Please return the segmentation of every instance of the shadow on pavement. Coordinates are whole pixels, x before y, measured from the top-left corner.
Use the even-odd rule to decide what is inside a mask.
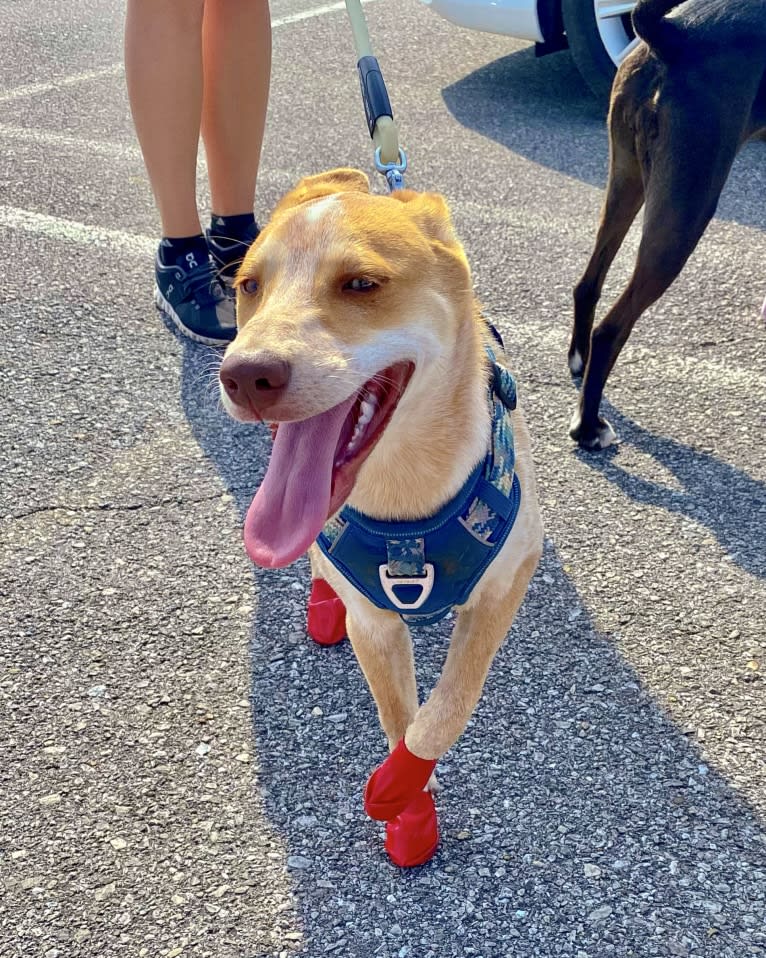
[[[766,544],[763,539],[763,530],[766,525],[766,486],[741,471],[719,460],[712,454],[698,450],[669,438],[648,432],[604,400],[602,411],[616,429],[621,443],[598,454],[578,450],[576,454],[586,465],[600,472],[630,498],[642,504],[656,506],[684,516],[709,528],[733,562],[752,575],[766,578]],[[682,488],[676,491],[621,468],[619,454],[621,445],[631,445],[641,452],[655,459],[677,479]]]
[[[423,958],[452,955],[727,955],[766,954],[760,910],[763,906],[764,836],[754,815],[650,698],[608,637],[596,631],[551,542],[510,636],[494,663],[484,697],[464,736],[439,765],[444,791],[438,801],[443,838],[436,859],[421,868],[401,873],[383,855],[381,826],[364,818],[361,795],[368,774],[385,756],[373,703],[347,642],[327,650],[314,645],[304,633],[309,574],[305,558],[283,571],[253,571],[259,598],[252,633],[252,714],[257,754],[257,785],[272,823],[284,836],[306,939],[300,953]],[[184,343],[182,402],[195,437],[244,512],[263,470],[269,443],[264,430],[237,427],[201,387],[210,353]],[[432,687],[447,649],[447,626],[418,631],[415,640],[421,690]],[[690,489],[685,508],[693,500],[695,457],[660,444]],[[625,426],[628,442],[642,437]],[[273,954],[289,954],[283,944]]]
[[[484,66],[443,90],[444,103],[458,122],[537,164],[599,187],[605,186],[608,163],[608,142],[604,110],[589,91],[566,51],[537,59],[531,46]],[[756,142],[746,146],[736,161],[718,208],[717,217],[760,229],[766,229],[766,205],[762,202],[766,191],[766,145]]]

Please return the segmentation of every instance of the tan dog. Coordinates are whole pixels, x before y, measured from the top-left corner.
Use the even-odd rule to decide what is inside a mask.
[[[443,674],[428,699],[419,706],[410,636],[401,614],[377,606],[343,575],[314,542],[344,503],[370,519],[415,522],[438,513],[462,491],[491,448],[494,425],[487,391],[494,372],[486,348],[500,352],[474,300],[469,266],[441,196],[402,190],[387,196],[370,195],[367,176],[356,170],[338,170],[305,179],[278,204],[270,222],[247,255],[238,276],[238,333],[219,370],[224,407],[239,421],[266,420],[279,425],[268,471],[245,520],[245,542],[253,562],[269,567],[287,565],[309,549],[313,577],[327,580],[346,606],[346,630],[373,695],[392,755],[371,778],[365,795],[368,814],[388,822],[387,850],[397,864],[418,864],[434,853],[437,837],[432,798],[434,764],[459,738],[479,699],[492,659],[508,632],[541,555],[542,534],[528,433],[520,410],[508,414],[514,433],[516,482],[521,498],[512,528],[464,602],[460,604]],[[451,560],[459,571],[461,556]]]

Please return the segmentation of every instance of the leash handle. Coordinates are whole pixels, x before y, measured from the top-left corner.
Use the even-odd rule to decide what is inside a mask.
[[[371,55],[365,55],[359,59],[357,65],[362,95],[370,136],[374,138],[376,124],[379,119],[388,117],[393,121],[393,114],[385,84],[377,58]]]
[[[361,0],[344,0],[351,25],[358,61],[357,65],[363,102],[368,126],[375,149],[375,163],[378,170],[385,175],[391,190],[403,188],[403,174],[406,168],[406,156],[399,146],[397,129],[385,84],[379,64],[372,51],[366,20],[363,13]]]

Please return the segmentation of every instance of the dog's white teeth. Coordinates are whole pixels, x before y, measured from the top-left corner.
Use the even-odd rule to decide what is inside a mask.
[[[354,427],[353,433],[346,447],[346,452],[354,452],[360,441],[367,426],[372,420],[378,408],[378,404],[373,396],[369,399],[364,399],[360,404],[360,413]]]
[[[356,445],[357,445],[362,434],[362,426],[360,422],[356,423],[352,436],[346,447],[347,451],[353,451]]]
[[[365,425],[370,422],[377,408],[377,404],[369,400],[363,400],[360,405],[361,414],[358,420],[358,424]]]

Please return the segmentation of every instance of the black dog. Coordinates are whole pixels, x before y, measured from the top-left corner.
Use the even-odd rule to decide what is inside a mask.
[[[752,137],[766,138],[766,0],[639,0],[632,15],[635,31],[643,41],[622,64],[613,83],[609,115],[610,161],[607,188],[594,252],[574,293],[574,320],[569,355],[569,368],[576,377],[584,373],[579,405],[569,433],[583,447],[600,450],[616,438],[608,422],[598,415],[604,384],[639,315],[663,294],[680,272],[711,220],[737,151]],[[634,272],[624,292],[593,331],[594,313],[607,272],[642,203],[646,204],[641,240]],[[671,19],[664,16],[676,7],[682,7]]]

